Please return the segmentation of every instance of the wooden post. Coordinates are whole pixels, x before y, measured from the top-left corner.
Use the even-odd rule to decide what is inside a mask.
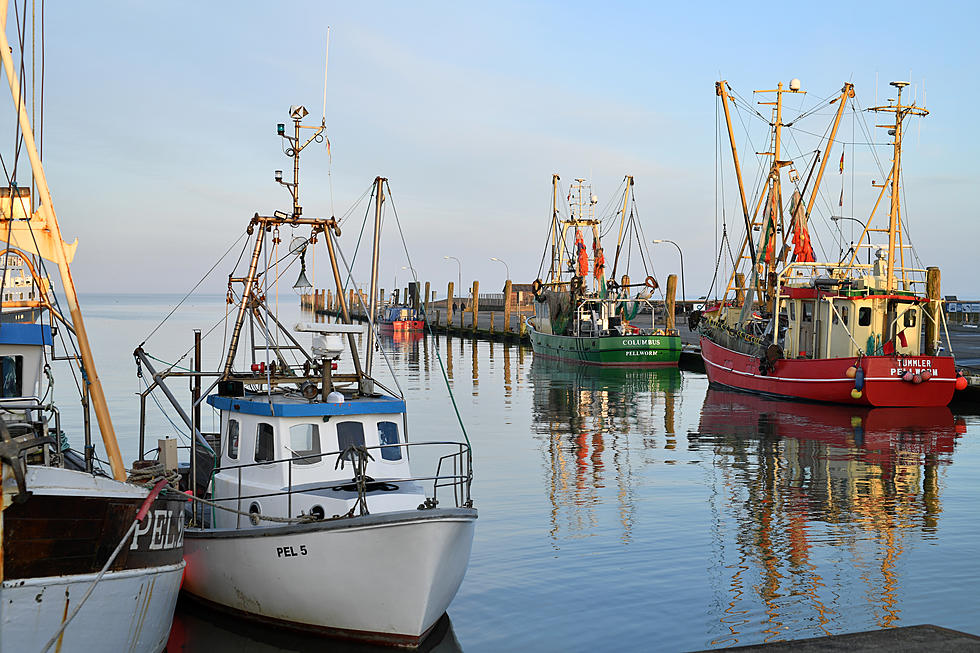
[[[735,302],[735,306],[743,306],[745,299],[745,275],[742,273],[736,273],[735,278],[736,291]]]
[[[394,301],[395,305],[401,304],[400,303],[400,289],[396,288],[394,292],[395,293],[394,297]]]
[[[425,283],[424,308],[424,312],[427,317],[429,310],[430,283],[431,282],[427,281]]]
[[[675,329],[675,300],[677,280],[677,276],[673,274],[668,276],[665,296],[666,328],[670,330]]]
[[[472,300],[471,304],[472,322],[472,328],[474,332],[476,331],[478,326],[479,304],[479,281],[474,281],[472,288]]]
[[[448,284],[446,304],[447,318],[447,326],[452,328],[454,317],[453,311],[454,295],[454,284],[451,280]]]
[[[327,294],[327,304],[326,306],[327,310],[332,311],[333,307],[333,296],[332,291],[328,289],[326,292]]]
[[[511,310],[512,288],[512,283],[509,279],[505,282],[504,293],[504,305],[503,309],[504,323],[503,332],[508,333],[511,331],[510,326]]]
[[[926,355],[933,356],[937,354],[940,340],[941,300],[941,276],[939,267],[927,267],[926,283],[927,287],[926,292],[929,301],[925,308],[927,315],[925,321],[925,341]]]
[[[493,334],[495,329],[494,318],[495,314],[492,310],[490,313],[490,323],[489,330],[490,334]]]

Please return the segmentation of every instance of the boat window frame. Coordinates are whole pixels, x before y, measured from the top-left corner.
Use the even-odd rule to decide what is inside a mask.
[[[866,327],[871,325],[872,313],[872,308],[869,306],[863,306],[859,308],[858,315],[858,326]]]
[[[229,417],[226,424],[226,437],[227,443],[226,450],[226,454],[229,459],[235,461],[239,460],[240,449],[241,424],[239,419]],[[232,438],[232,422],[235,426],[235,431],[234,438]],[[232,446],[234,443],[234,453],[232,453]]]
[[[356,420],[345,420],[336,423],[336,430],[338,449],[341,453],[341,457],[345,460],[353,462],[353,455],[344,455],[343,453],[350,444],[343,444],[342,438],[347,439],[347,434],[342,434],[342,428],[349,424],[357,425],[360,429],[360,439],[359,446],[366,447],[364,422]],[[358,442],[353,445],[358,447]]]
[[[14,399],[23,397],[23,380],[24,356],[20,354],[0,355],[0,398],[7,399]],[[14,394],[6,394],[7,387],[6,376],[7,372],[5,368],[7,361],[11,361],[13,368],[13,386],[12,390]]]
[[[404,458],[401,446],[394,446],[401,444],[398,423],[392,420],[385,419],[377,421],[376,427],[382,460],[389,463],[400,463]],[[382,438],[382,424],[389,424],[393,426],[395,438],[394,442],[385,442]],[[389,458],[388,455],[393,452],[398,457]]]
[[[324,457],[319,425],[312,422],[302,422],[288,427],[290,453],[292,460],[291,464],[296,465],[300,465],[306,467],[322,463]],[[293,430],[301,427],[312,427],[313,436],[310,444],[315,445],[315,449],[297,449],[293,440]]]
[[[267,422],[259,421],[256,426],[255,439],[253,450],[253,461],[256,463],[273,463],[277,460],[276,449],[276,430],[274,425]],[[260,459],[259,454],[260,442],[262,438],[263,427],[268,427],[272,438],[270,450],[270,457],[268,459],[264,458]]]

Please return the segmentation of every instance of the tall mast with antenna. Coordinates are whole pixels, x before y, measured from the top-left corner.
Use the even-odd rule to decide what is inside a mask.
[[[378,176],[375,181],[375,217],[370,286],[370,293],[368,315],[368,332],[366,340],[366,345],[364,369],[367,375],[371,376],[375,336],[374,326],[377,314],[378,272],[382,207],[384,201],[383,186],[386,179]]]
[[[901,160],[902,130],[904,118],[909,115],[915,115],[923,117],[930,113],[924,108],[916,106],[914,102],[909,105],[902,105],[902,90],[910,83],[902,81],[894,81],[889,84],[897,88],[897,97],[894,104],[872,107],[872,111],[885,112],[891,112],[895,114],[894,124],[876,126],[889,129],[889,134],[893,136],[893,164],[890,177],[891,200],[889,213],[889,217],[886,283],[886,289],[890,292],[895,289],[896,240],[900,238],[901,221],[899,189],[901,172]]]

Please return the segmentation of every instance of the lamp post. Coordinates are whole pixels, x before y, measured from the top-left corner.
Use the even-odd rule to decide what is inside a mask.
[[[506,274],[507,275],[506,280],[511,280],[508,264],[503,260],[496,257],[490,257],[489,260],[494,261],[501,263],[505,266]]]
[[[669,243],[675,246],[678,251],[680,259],[682,291],[682,303],[686,305],[686,292],[684,278],[685,278],[684,269],[683,253],[679,245],[672,240],[666,239],[656,239],[651,242],[656,244],[665,243]],[[685,307],[685,313],[686,311],[686,306]]]
[[[867,223],[859,219],[853,217],[841,216],[831,216],[831,220],[837,222],[839,228],[839,220],[848,220],[856,222],[862,226],[863,231],[867,231]],[[870,238],[869,241],[869,252],[868,259],[869,265],[871,262],[871,255]]]
[[[451,256],[444,256],[445,261],[451,259],[455,261],[457,265],[458,269],[458,276],[457,285],[458,289],[462,289],[461,278],[461,264],[458,258]]]

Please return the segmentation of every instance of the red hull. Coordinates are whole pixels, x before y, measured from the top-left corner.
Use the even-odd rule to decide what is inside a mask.
[[[423,332],[425,324],[424,320],[399,320],[392,322],[380,322],[379,326],[382,331],[392,332],[415,331]]]
[[[824,442],[835,447],[863,449],[867,463],[888,460],[893,452],[928,454],[953,454],[958,434],[965,431],[965,424],[955,418],[947,407],[905,407],[875,408],[859,406],[833,406],[786,401],[709,388],[703,405],[699,432],[703,435],[746,438],[775,437]]]
[[[863,357],[860,364],[866,376],[862,397],[855,400],[851,395],[856,381],[845,376],[846,369],[856,363],[856,358],[810,359],[781,359],[776,362],[773,370],[764,375],[759,372],[759,358],[727,349],[702,336],[700,342],[706,373],[711,383],[751,392],[787,398],[855,405],[882,406],[945,406],[951,401],[955,387],[956,375],[953,357],[884,355]],[[915,371],[932,370],[932,378],[919,384],[908,383],[899,377],[907,369]]]

